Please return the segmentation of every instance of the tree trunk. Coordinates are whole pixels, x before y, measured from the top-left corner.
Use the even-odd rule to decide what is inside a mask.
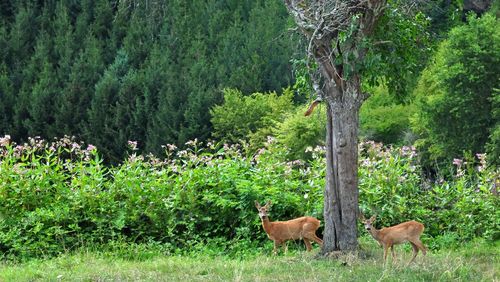
[[[326,184],[324,198],[324,216],[325,222],[323,254],[327,254],[333,251],[346,251],[358,249],[356,220],[358,209],[358,194],[357,161],[358,154],[357,150],[358,118],[359,108],[361,104],[359,89],[351,88],[352,93],[342,93],[338,99],[327,99],[327,126],[326,149]]]
[[[356,221],[358,211],[357,146],[358,121],[359,109],[365,96],[361,92],[359,66],[367,52],[365,39],[371,35],[379,18],[384,12],[388,0],[331,0],[327,1],[321,0],[302,1],[298,0],[283,0],[289,12],[294,18],[301,32],[305,35],[309,42],[307,50],[309,58],[315,58],[321,79],[316,78],[312,74],[313,85],[319,97],[327,103],[327,107],[326,184],[324,198],[324,218],[325,222],[324,241],[322,253],[327,254],[333,251],[349,251],[358,248]]]

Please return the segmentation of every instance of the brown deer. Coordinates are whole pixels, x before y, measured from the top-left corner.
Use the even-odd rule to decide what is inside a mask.
[[[414,261],[419,249],[422,251],[423,255],[426,255],[426,248],[419,239],[424,230],[424,226],[422,223],[415,221],[408,221],[391,227],[383,228],[379,230],[375,229],[372,224],[375,222],[376,215],[374,215],[369,219],[367,221],[361,213],[360,218],[364,224],[365,228],[372,236],[384,249],[384,264],[386,263],[387,253],[390,247],[393,259],[393,261],[395,260],[394,245],[406,242],[410,242],[413,248],[413,256],[408,264]]]
[[[255,200],[255,206],[259,212],[259,216],[262,222],[262,225],[269,238],[274,241],[274,248],[273,252],[276,256],[278,247],[279,246],[289,240],[303,239],[306,245],[307,251],[311,251],[312,248],[310,240],[314,241],[322,247],[323,241],[314,234],[320,225],[320,221],[316,218],[307,216],[285,221],[280,221],[270,222],[268,215],[268,210],[271,204],[270,200],[263,207]],[[284,247],[286,251],[286,245]]]

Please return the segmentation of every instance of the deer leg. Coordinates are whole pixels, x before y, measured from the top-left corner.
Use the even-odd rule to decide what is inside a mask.
[[[384,267],[386,264],[387,256],[389,247],[388,245],[384,245],[383,248],[384,246]]]
[[[277,255],[279,245],[281,245],[281,242],[279,241],[274,241],[274,245],[273,254],[276,255]]]
[[[419,239],[417,239],[415,243],[420,250],[422,251],[423,255],[427,255],[426,254],[427,249]]]
[[[314,234],[311,235],[313,235],[311,239],[317,243],[321,246],[323,245],[323,240],[318,237]]]
[[[287,254],[288,248],[288,242],[286,241],[283,243],[284,253]]]
[[[394,246],[393,244],[390,248],[391,249],[392,259],[394,263],[396,259],[396,258],[394,250]]]
[[[303,238],[303,240],[306,246],[307,251],[311,251],[312,249],[312,247],[309,239],[307,238]]]
[[[323,245],[323,240],[318,237],[313,233],[308,233],[310,234],[306,234],[308,235],[304,237],[315,242],[321,246]]]
[[[408,265],[412,263],[416,257],[418,253],[418,249],[419,249],[417,245],[412,242],[410,242],[412,246],[413,250],[413,256],[411,260],[409,261]]]
[[[426,254],[427,249],[426,248],[418,238],[416,239],[410,241],[410,242],[415,245],[416,245],[416,247],[422,251],[423,255],[427,255]]]

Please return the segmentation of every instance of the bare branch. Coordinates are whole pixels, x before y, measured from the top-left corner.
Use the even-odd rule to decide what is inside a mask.
[[[307,64],[310,75],[313,80],[313,86],[319,99],[339,98],[347,90],[344,69],[354,69],[349,54],[354,54],[356,60],[362,60],[367,50],[359,44],[364,38],[371,35],[387,4],[387,0],[284,0],[285,5],[297,24],[298,28],[306,37],[308,41],[307,50],[308,57]],[[310,58],[314,58],[318,65],[318,69],[322,77],[322,87],[319,87],[319,82],[311,71]],[[360,93],[356,82],[354,93]],[[429,1],[427,0],[408,0],[412,1]],[[384,44],[390,42],[380,42],[377,44]]]

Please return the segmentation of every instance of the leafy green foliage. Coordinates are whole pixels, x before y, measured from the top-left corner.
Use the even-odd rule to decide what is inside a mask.
[[[373,36],[362,42],[362,47],[367,48],[367,54],[355,67],[362,75],[364,82],[372,86],[378,86],[383,77],[390,93],[394,95],[402,100],[410,91],[411,87],[415,81],[415,74],[419,72],[425,65],[431,50],[432,41],[430,35],[427,30],[429,23],[429,19],[423,13],[419,12],[411,16],[404,13],[398,8],[399,4],[398,1],[389,1],[386,11],[377,24]]]
[[[292,102],[293,92],[288,89],[284,90],[283,94],[279,96],[275,93],[270,93],[266,94],[260,93],[254,93],[249,96],[244,96],[240,91],[233,89],[224,89],[224,103],[214,107],[211,111],[211,121],[214,127],[213,136],[219,140],[232,143],[237,143],[241,140],[250,140],[253,147],[256,148],[261,147],[266,140],[268,135],[272,135],[273,128],[276,123],[284,118],[287,112],[291,110],[293,106]]]
[[[324,107],[318,106],[312,116],[305,118],[303,113],[307,111],[304,106],[296,107],[292,104],[293,92],[289,89],[285,89],[283,94],[279,96],[275,93],[264,94],[260,93],[254,93],[249,96],[244,96],[240,91],[232,89],[224,89],[225,102],[221,105],[214,107],[211,112],[214,129],[213,136],[218,140],[231,143],[248,142],[252,151],[261,148],[266,142],[269,136],[276,136],[276,142],[287,151],[286,159],[309,159],[312,153],[304,151],[309,147],[315,147],[324,141],[326,124]]]
[[[492,117],[495,123],[490,132],[490,136],[488,138],[488,142],[485,146],[491,163],[496,165],[500,165],[500,89],[494,87],[491,100],[492,106]]]
[[[488,139],[498,121],[493,112],[493,103],[497,100],[498,92],[493,90],[499,87],[498,73],[500,72],[500,32],[498,28],[498,20],[492,15],[486,14],[481,18],[469,17],[468,24],[452,30],[448,39],[441,44],[432,64],[423,73],[415,92],[417,99],[417,112],[414,117],[413,128],[421,137],[417,145],[426,152],[425,159],[440,162],[462,156],[464,151],[475,153],[484,151]]]
[[[496,241],[500,235],[498,231],[500,212],[495,207],[499,205],[499,200],[494,191],[494,179],[499,172],[497,167],[486,168],[485,155],[479,155],[475,158],[467,161],[456,160],[457,166],[452,180],[446,181],[440,177],[434,184],[421,178],[420,167],[415,148],[406,146],[396,149],[391,149],[373,142],[366,142],[361,145],[360,153],[363,157],[360,161],[359,175],[360,199],[360,208],[366,215],[377,214],[379,226],[388,226],[408,220],[417,220],[424,223],[426,229],[425,236],[436,238],[429,243],[431,247],[440,247],[447,238],[454,237],[447,243],[459,241],[469,240],[475,237],[481,237]],[[481,163],[476,168],[473,163]]]
[[[272,216],[277,219],[297,217],[302,214],[321,215],[320,198],[322,194],[318,186],[314,190],[302,179],[314,171],[293,169],[293,164],[274,161],[274,157],[265,149],[252,157],[244,157],[236,147],[208,148],[202,150],[197,142],[190,142],[188,150],[176,151],[172,144],[166,148],[167,158],[161,160],[151,157],[146,160],[133,152],[121,166],[109,169],[105,167],[92,146],[86,149],[68,139],[47,143],[33,138],[28,145],[22,146],[6,145],[2,150],[0,193],[3,205],[0,209],[0,249],[7,254],[23,257],[55,254],[87,244],[101,244],[121,240],[140,243],[152,241],[162,242],[172,251],[196,248],[201,244],[213,242],[234,248],[231,244],[238,242],[250,245],[255,239],[264,240],[265,234],[261,229],[253,201],[273,200]]]
[[[388,93],[388,89],[381,85],[371,89],[372,94],[363,104],[360,110],[360,134],[363,139],[379,142],[386,144],[399,144],[404,142],[405,133],[409,131],[410,125],[410,117],[413,111],[413,104],[403,104],[399,103],[398,99]]]
[[[36,138],[21,146],[10,142],[8,136],[0,139],[0,249],[5,257],[27,258],[36,256],[53,255],[89,245],[160,244],[167,252],[182,253],[210,248],[215,252],[237,253],[271,244],[262,228],[253,203],[257,200],[263,202],[269,200],[273,203],[270,215],[272,220],[285,220],[304,215],[311,215],[323,220],[324,152],[320,147],[313,149],[309,163],[285,161],[287,152],[271,138],[255,155],[246,155],[246,147],[203,145],[196,141],[188,142],[186,150],[178,150],[172,145],[165,146],[165,159],[136,155],[137,145],[129,141],[130,155],[121,165],[110,168],[104,166],[95,147],[82,145],[67,138],[48,143]],[[378,213],[380,226],[387,226],[411,219],[421,220],[426,226],[424,242],[438,249],[443,241],[469,240],[479,236],[492,241],[498,239],[499,198],[490,192],[498,170],[486,167],[484,156],[480,156],[481,167],[475,168],[469,160],[468,165],[457,167],[455,179],[430,184],[420,178],[419,165],[413,148],[405,147],[398,149],[384,147],[379,143],[367,142],[360,146],[360,207],[367,215],[374,212]]]
[[[324,142],[326,134],[326,109],[324,105],[320,104],[314,111],[312,115],[308,117],[304,117],[304,113],[308,110],[304,107],[297,107],[297,109],[286,117],[282,122],[277,123],[275,132],[278,143],[288,148],[287,159],[293,159],[308,160],[312,157],[311,149],[320,145],[324,145]]]

